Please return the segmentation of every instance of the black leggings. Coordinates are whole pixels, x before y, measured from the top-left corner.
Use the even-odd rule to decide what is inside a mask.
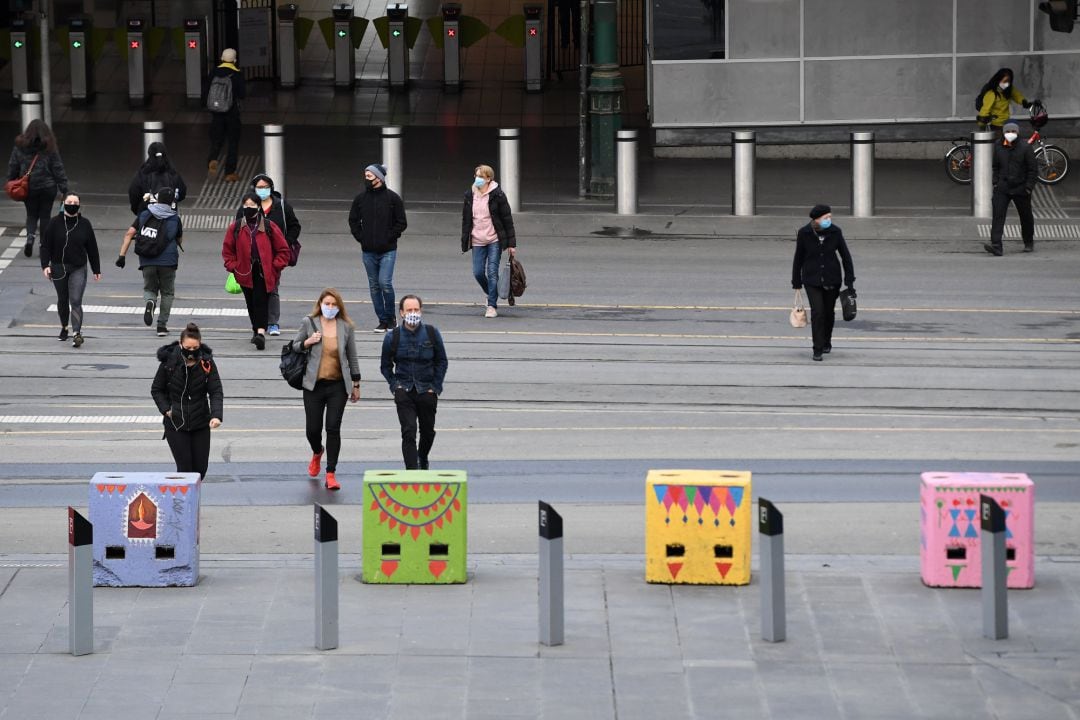
[[[88,269],[86,265],[76,268],[70,266],[54,264],[52,269],[61,271],[60,278],[53,281],[57,296],[57,309],[62,328],[66,328],[69,320],[69,312],[73,330],[77,335],[81,333],[83,317],[83,310],[82,306],[83,296],[87,283]]]
[[[165,438],[168,443],[176,464],[176,472],[198,472],[201,479],[205,477],[208,468],[211,434],[209,427],[193,431],[175,430],[172,426],[170,418],[166,417],[164,421],[165,429]]]
[[[313,454],[323,450],[322,436],[323,426],[323,417],[325,412],[326,444],[326,472],[335,472],[341,444],[340,431],[348,394],[345,390],[342,379],[330,380],[317,380],[313,390],[304,390],[303,394],[306,423],[306,435]]]
[[[839,286],[823,287],[806,285],[805,289],[811,312],[811,324],[813,343],[813,352],[820,355],[826,347],[831,347],[831,340],[835,317],[835,307],[839,294]]]
[[[266,288],[261,263],[253,263],[251,271],[252,288],[242,287],[253,332],[267,329],[269,298]]]
[[[45,189],[30,190],[24,202],[26,214],[27,242],[36,237],[43,238],[45,230],[51,218],[52,206],[57,193],[57,187],[53,187]]]

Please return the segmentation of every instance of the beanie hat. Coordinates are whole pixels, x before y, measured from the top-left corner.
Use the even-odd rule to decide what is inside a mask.
[[[1019,125],[1015,122],[1010,121],[1005,124],[1003,128],[1003,132],[1015,132],[1019,135]]]
[[[173,189],[168,187],[162,187],[155,194],[154,202],[163,204],[172,205],[175,199],[175,193]]]
[[[831,207],[823,204],[818,204],[811,209],[809,216],[813,221],[825,215],[831,213]]]
[[[384,165],[374,163],[369,165],[365,168],[365,172],[369,171],[376,176],[379,181],[385,184],[386,180],[385,175],[386,177],[387,170]]]
[[[221,61],[227,63],[235,63],[237,59],[237,53],[235,49],[231,48],[226,48],[221,55]]]

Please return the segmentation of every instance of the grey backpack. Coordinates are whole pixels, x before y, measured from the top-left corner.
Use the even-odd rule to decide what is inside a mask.
[[[224,113],[229,111],[233,105],[233,86],[231,77],[226,75],[222,76],[215,76],[211,81],[207,96],[207,109],[212,112],[217,113]]]

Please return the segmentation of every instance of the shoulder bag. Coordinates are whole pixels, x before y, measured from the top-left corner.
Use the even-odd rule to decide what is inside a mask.
[[[38,157],[39,156],[35,154],[25,175],[14,180],[10,180],[5,183],[5,191],[9,198],[15,201],[24,201],[28,197],[29,191],[29,178]]]
[[[848,288],[841,291],[839,297],[844,321],[851,321],[855,319],[857,314],[857,304],[856,300],[857,296],[853,288]]]
[[[304,377],[306,372],[309,355],[306,349],[298,350],[293,349],[294,342],[287,343],[282,346],[279,367],[282,376],[292,388],[302,390]],[[312,332],[316,331],[312,320]],[[306,315],[305,320],[311,321],[310,317]]]

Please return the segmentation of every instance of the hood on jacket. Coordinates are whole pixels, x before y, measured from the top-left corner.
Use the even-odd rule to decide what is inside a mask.
[[[176,340],[166,345],[160,347],[157,352],[157,359],[161,362],[166,362],[172,360],[180,360],[181,356],[180,349],[180,341]],[[203,342],[200,348],[203,358],[208,360],[212,359],[213,350]]]
[[[498,181],[492,180],[486,185],[482,194],[485,195],[489,194],[493,191],[499,187]]]

